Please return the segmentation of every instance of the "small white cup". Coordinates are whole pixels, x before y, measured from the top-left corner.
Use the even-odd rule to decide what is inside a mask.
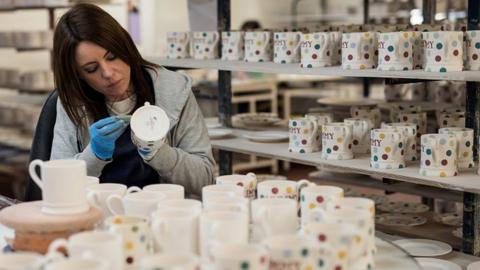
[[[100,182],[98,177],[91,176],[87,176],[86,179],[86,187],[91,186],[97,184],[101,183]]]
[[[193,213],[198,216],[202,211],[202,202],[198,200],[192,199],[174,199],[172,200],[166,200],[158,203],[157,208],[159,210],[167,209],[170,210],[184,210],[189,211]]]
[[[29,165],[29,172],[32,179],[38,186],[42,190],[43,204],[41,211],[47,214],[62,215],[76,214],[86,212],[90,209],[86,199],[85,189],[86,185],[86,163],[82,160],[57,160],[43,161],[38,159],[33,161]],[[40,167],[40,173],[41,177],[36,173],[36,167]]]
[[[275,63],[281,64],[292,63],[296,63],[300,62],[300,54],[299,50],[300,46],[300,41],[302,34],[301,32],[274,32],[274,55],[273,59]]]
[[[236,197],[234,196],[244,197],[244,190],[242,187],[235,185],[207,185],[202,188],[202,200],[205,202],[211,198],[220,196],[227,197]]]
[[[424,48],[426,63],[424,69],[429,72],[463,71],[463,32],[459,31],[437,31],[435,32],[424,32],[422,35],[424,42]]]
[[[289,120],[289,152],[302,153],[310,153],[314,151],[319,148],[318,145],[318,125],[316,120],[311,118],[303,117],[305,118],[295,118]]]
[[[115,215],[120,215],[137,216],[145,218],[149,218],[151,214],[155,211],[159,202],[166,200],[166,195],[162,193],[145,191],[141,191],[133,193],[129,193],[123,196],[120,196],[115,194],[108,197],[106,201],[108,209]]]
[[[204,212],[213,211],[234,211],[246,213],[250,216],[249,206],[251,202],[247,198],[241,197],[212,197],[204,203]]]
[[[218,45],[220,36],[217,31],[205,31],[203,32],[193,32],[192,46],[194,59],[205,60],[210,59],[214,59],[218,57]]]
[[[298,181],[286,180],[269,180],[263,181],[257,185],[258,199],[269,198],[285,198],[292,199],[298,202],[299,193],[302,188],[309,186],[316,185],[308,180],[303,179]]]
[[[244,39],[245,33],[242,31],[226,31],[222,33],[222,60],[244,60]]]
[[[458,175],[457,156],[457,137],[446,134],[426,134],[421,136],[421,152],[420,175],[425,176],[443,177],[454,176]]]
[[[272,60],[272,50],[273,44],[272,33],[268,31],[256,31],[252,32],[245,32],[245,62],[267,62]]]
[[[314,186],[306,187],[301,190],[300,202],[301,210],[301,220],[302,224],[305,224],[314,221],[314,217],[316,211],[323,211],[327,210],[329,206],[335,204],[343,199],[344,195],[344,191],[342,188],[333,186],[322,186],[318,185]]]
[[[344,33],[342,36],[342,69],[368,69],[375,68],[377,64],[377,58],[375,52],[377,49],[377,32],[357,32],[355,33]]]
[[[252,218],[253,230],[252,232],[254,241],[260,241],[270,236],[282,234],[293,234],[298,228],[298,218],[297,214],[298,210],[298,203],[294,200],[283,198],[267,198],[263,199],[257,199],[252,201]]]
[[[103,183],[91,185],[86,187],[87,195],[87,201],[92,207],[96,207],[102,210],[103,216],[106,217],[113,215],[108,208],[106,201],[109,196],[114,195],[123,196],[127,193],[137,192],[141,190],[139,187],[133,186],[127,189],[126,185],[115,183]]]
[[[254,173],[249,173],[246,175],[235,174],[233,175],[224,175],[216,177],[216,184],[225,185],[236,185],[242,187],[244,190],[244,197],[251,199],[254,199],[256,190],[257,181],[256,177]]]
[[[458,168],[462,170],[473,168],[474,164],[473,155],[473,147],[474,133],[473,129],[467,128],[458,128],[453,127],[449,128],[440,128],[439,131],[440,134],[448,134],[457,137],[457,146],[456,150],[457,154],[457,160]]]
[[[184,199],[185,196],[184,187],[180,185],[174,184],[152,184],[150,185],[144,186],[142,190],[152,192],[158,192],[166,195],[166,199],[168,200],[173,199]]]

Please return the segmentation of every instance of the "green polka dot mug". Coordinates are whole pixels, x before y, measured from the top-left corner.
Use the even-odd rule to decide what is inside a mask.
[[[353,159],[353,151],[352,147],[353,139],[353,129],[352,125],[347,124],[340,122],[335,122],[326,124],[322,128],[322,158],[329,160],[336,160]]]
[[[368,118],[363,118],[357,117],[359,118],[350,118],[344,119],[344,123],[352,126],[352,140],[352,149],[354,154],[365,154],[370,152],[370,132],[374,125],[372,121]]]
[[[463,32],[459,31],[437,31],[435,32],[426,32],[422,33],[423,43],[425,58],[425,64],[424,68],[426,71],[433,72],[462,71],[463,67]]]
[[[295,118],[289,120],[289,147],[287,151],[297,153],[310,153],[314,151],[319,148],[317,141],[318,131],[318,126],[317,121],[304,117],[306,118]]]
[[[457,162],[459,170],[473,168],[474,164],[473,157],[473,145],[474,133],[473,129],[467,128],[462,128],[448,127],[446,128],[440,128],[439,131],[440,134],[447,134],[456,137],[457,141],[457,146],[456,150],[457,154]]]
[[[405,155],[406,139],[403,133],[396,129],[375,129],[371,131],[371,154],[370,167],[377,169],[398,169],[406,167],[405,160]]]
[[[167,53],[166,57],[170,59],[184,59],[190,57],[190,32],[167,32]]]
[[[274,52],[273,57],[273,61],[278,64],[295,63],[300,62],[300,41],[302,36],[302,32],[274,32],[274,41],[273,46]]]
[[[244,60],[244,39],[245,33],[242,31],[223,31],[222,34],[222,40],[221,45],[222,51],[221,60],[229,60],[231,61],[236,60]]]
[[[300,46],[301,48],[301,62],[300,66],[303,68],[308,68],[329,66],[332,65],[333,50],[335,49],[330,33],[326,32],[317,32],[315,33],[310,33],[302,34]]]
[[[421,136],[421,152],[420,175],[425,176],[442,177],[455,176],[458,174],[457,157],[457,137],[446,134],[426,134]]]
[[[269,270],[269,259],[268,252],[265,247],[257,244],[221,244],[212,250],[213,264],[215,269],[244,270]]]
[[[215,31],[206,31],[204,32],[193,32],[192,46],[193,48],[193,59],[203,60],[214,59],[218,57],[219,32]]]
[[[469,31],[465,32],[466,38],[466,66],[465,66],[467,70],[480,70],[480,58],[479,60],[480,52],[480,31],[476,30],[477,31]]]
[[[272,33],[268,31],[254,31],[250,32],[246,32],[245,35],[245,58],[244,58],[246,62],[267,62],[272,61],[273,53],[273,42]]]
[[[104,225],[107,231],[120,235],[122,239],[124,269],[136,269],[140,260],[144,257],[153,254],[154,250],[153,240],[148,223],[144,218],[129,216],[114,216],[104,219]]]
[[[342,69],[369,69],[376,68],[377,64],[377,32],[356,32],[354,33],[344,33],[342,36]]]

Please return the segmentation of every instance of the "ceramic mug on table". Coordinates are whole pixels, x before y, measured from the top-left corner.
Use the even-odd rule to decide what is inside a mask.
[[[348,118],[344,119],[344,123],[352,126],[352,150],[354,154],[358,153],[359,154],[365,154],[370,152],[370,132],[373,127],[373,122],[368,118],[364,118],[359,117],[355,118]]]
[[[463,71],[463,33],[459,31],[438,31],[436,32],[426,32],[422,33],[424,44],[424,50],[426,62],[424,69],[429,72]]]
[[[151,231],[145,218],[126,216],[113,216],[106,219],[105,218],[104,225],[107,231],[120,235],[123,241],[122,248],[123,246],[123,260],[125,269],[137,269],[140,259],[153,253],[154,249]]]
[[[444,177],[451,176],[455,176],[458,174],[457,159],[457,141],[456,137],[446,134],[426,134],[421,136],[421,152],[420,175],[425,176]]]
[[[333,115],[330,113],[326,113],[316,112],[318,113],[312,112],[314,113],[307,113],[304,118],[308,118],[314,121],[316,121],[318,128],[317,127],[317,132],[314,138],[313,145],[314,143],[315,147],[312,151],[320,151],[321,149],[322,137],[322,126],[325,124],[333,122]]]
[[[122,184],[114,183],[102,183],[100,184],[96,184],[86,187],[87,195],[87,200],[90,205],[97,208],[101,209],[104,217],[111,216],[112,214],[108,208],[106,201],[108,197],[115,194],[119,196],[123,196],[126,194],[140,191],[141,189],[135,186],[127,188],[127,186]]]
[[[164,110],[158,106],[152,105],[148,102],[145,102],[144,106],[137,109],[133,114],[130,120],[131,136],[132,142],[140,149],[145,159],[150,159],[154,156],[158,149],[164,142],[167,134],[170,128],[170,121]]]
[[[47,214],[60,215],[66,215],[82,213],[89,211],[89,206],[87,202],[85,191],[86,185],[86,163],[82,160],[56,160],[44,161],[37,159],[29,163],[29,173],[32,179],[42,191],[42,197],[43,199],[41,211]],[[40,177],[37,173],[36,169],[38,166],[40,170]]]
[[[274,54],[273,58],[274,62],[279,64],[292,63],[296,63],[300,62],[300,51],[299,51],[302,34],[301,32],[274,32]]]
[[[164,194],[166,196],[166,200],[175,199],[184,199],[185,194],[184,187],[180,185],[174,184],[169,184],[163,183],[165,184],[154,184],[148,185],[143,187],[142,191],[156,192]]]
[[[155,211],[159,202],[166,200],[166,195],[161,193],[156,192],[144,191],[140,191],[133,193],[128,193],[122,196],[115,194],[109,196],[106,201],[107,206],[110,211],[115,215],[120,215],[137,216],[145,218],[149,218],[151,214]]]
[[[412,38],[418,36],[420,39],[420,33],[414,32],[391,32],[389,33],[383,33],[379,34],[378,47],[378,70],[398,71],[405,70],[412,70],[414,66],[413,61],[413,48],[414,44]]]
[[[297,214],[298,210],[298,205],[296,201],[288,198],[265,198],[263,199],[257,199],[252,201],[251,209],[252,211],[252,223],[253,227],[252,232],[252,238],[256,241],[260,241],[266,237],[282,234],[293,234],[298,228],[298,218]]]
[[[332,204],[336,204],[344,198],[344,191],[342,188],[333,186],[325,186],[317,185],[303,188],[300,193],[301,219],[302,224],[305,224],[314,221],[315,211],[323,211],[327,210],[328,206]]]
[[[347,124],[335,122],[326,124],[322,128],[322,158],[329,160],[337,160],[352,159],[353,157],[352,143],[353,139],[353,127]]]
[[[250,216],[250,203],[249,199],[242,197],[224,197],[220,196],[218,197],[214,197],[210,198],[204,202],[204,212],[213,211],[233,211],[242,212]]]
[[[473,168],[474,164],[473,157],[473,147],[474,133],[473,129],[467,128],[462,128],[449,127],[445,128],[439,128],[439,134],[447,134],[456,137],[457,141],[457,146],[456,150],[457,154],[457,163],[459,169],[464,169]]]
[[[216,177],[216,184],[223,185],[236,185],[242,187],[244,190],[244,197],[251,199],[254,199],[255,197],[257,181],[256,177],[254,173],[249,173],[245,175],[236,174],[232,175],[224,175]]]
[[[479,60],[480,52],[480,31],[476,30],[474,31],[467,31],[465,32],[466,40],[466,66],[465,66],[467,70],[480,70],[480,58]]]
[[[182,210],[188,211],[196,215],[197,216],[199,216],[202,211],[202,202],[198,200],[192,199],[173,199],[171,200],[167,200],[159,202],[157,206],[157,211],[164,210],[162,209],[171,210]]]
[[[239,186],[235,185],[207,185],[202,188],[202,201],[205,202],[211,198],[218,197],[244,197],[245,192],[243,188]]]
[[[368,69],[375,68],[377,64],[376,58],[377,44],[377,32],[358,32],[354,33],[344,33],[342,36],[342,69]]]
[[[62,238],[54,240],[50,245],[48,251],[50,255],[61,248],[67,251],[70,258],[82,258],[86,256],[91,256],[103,259],[107,261],[112,269],[123,269],[123,256],[122,239],[120,235],[111,232],[95,231],[87,231],[85,232],[77,233],[69,237],[68,240]]]
[[[289,120],[289,152],[302,153],[310,153],[319,148],[318,143],[318,126],[317,121],[313,120],[310,118],[297,118]]]
[[[291,199],[298,200],[299,194],[301,189],[305,187],[315,185],[315,184],[307,180],[291,181],[293,180],[267,180],[262,182],[257,185],[257,196],[259,199],[268,198],[287,198]]]
[[[272,60],[272,48],[273,46],[272,33],[268,31],[256,31],[252,32],[245,32],[245,62],[266,62]]]
[[[190,32],[167,32],[167,58],[172,59],[184,59],[190,57]]]
[[[188,253],[181,253],[170,251],[165,253],[148,256],[142,258],[139,264],[139,270],[165,269],[191,270],[197,270],[201,269],[200,259],[196,255]]]
[[[223,31],[222,34],[222,51],[221,60],[244,60],[244,52],[245,48],[244,43],[244,39],[245,33],[242,31]]]
[[[205,60],[214,59],[218,57],[218,53],[219,33],[216,31],[207,31],[203,32],[193,32],[193,37],[192,41],[193,53],[194,59]]]
[[[417,147],[417,151],[421,150],[420,149],[420,141],[419,139],[422,135],[427,133],[427,113],[425,112],[418,112],[414,113],[399,113],[396,121],[398,122],[407,123],[412,123],[416,125],[417,131],[417,141],[416,139]]]
[[[404,146],[405,154],[405,162],[413,162],[418,160],[417,141],[417,128],[416,124],[410,123],[383,123],[381,128],[388,129],[395,129],[402,132],[404,136],[405,140],[405,148]]]

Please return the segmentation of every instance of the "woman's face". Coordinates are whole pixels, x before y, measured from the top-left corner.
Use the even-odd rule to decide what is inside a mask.
[[[81,41],[76,48],[75,57],[77,65],[77,69],[82,79],[89,84],[92,88],[101,93],[106,97],[106,100],[111,102],[126,99],[132,91],[130,83],[130,66],[115,55],[96,44],[88,41]]]

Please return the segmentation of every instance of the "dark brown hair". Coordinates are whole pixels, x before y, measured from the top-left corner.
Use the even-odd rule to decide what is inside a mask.
[[[128,32],[110,15],[100,8],[92,4],[77,4],[61,17],[55,28],[53,50],[53,67],[55,86],[64,107],[69,117],[77,126],[81,127],[83,115],[81,109],[85,108],[87,114],[96,121],[108,116],[104,95],[96,91],[80,78],[77,69],[75,58],[75,52],[78,45],[81,41],[87,41],[97,44],[113,54],[130,66],[131,72],[130,80],[136,95],[136,109],[148,101],[154,104],[154,97],[148,79],[144,74],[144,67],[153,70],[158,66],[142,58]]]

